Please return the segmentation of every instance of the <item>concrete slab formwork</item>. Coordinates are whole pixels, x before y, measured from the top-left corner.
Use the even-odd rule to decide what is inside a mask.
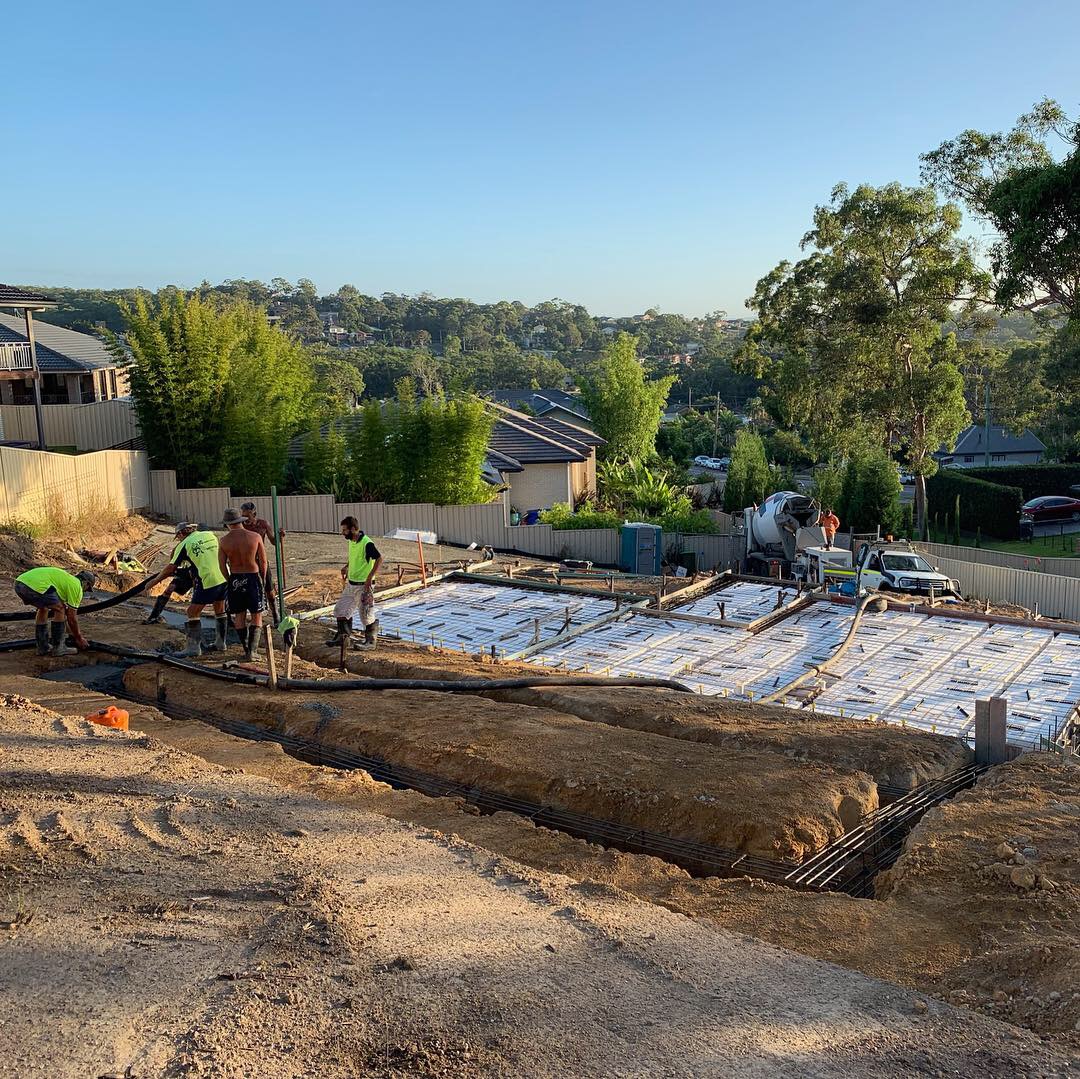
[[[756,699],[771,694],[832,657],[849,631],[854,614],[853,607],[820,601],[792,611],[757,634],[739,627],[680,620],[679,614],[718,617],[718,597],[725,594],[725,619],[751,625],[776,610],[778,589],[773,585],[740,581],[663,614],[616,608],[610,598],[450,581],[391,599],[379,608],[385,634],[456,650],[491,651],[505,657],[541,642],[529,661],[566,672],[678,679],[698,693]],[[905,611],[867,612],[845,656],[782,700],[786,705],[972,739],[976,700],[1001,695],[1009,701],[1009,741],[1023,749],[1037,746],[1041,737],[1052,736],[1074,716],[1080,699],[1080,636],[1044,627],[984,622]],[[563,640],[566,628],[584,630]],[[798,597],[789,588],[784,604]]]

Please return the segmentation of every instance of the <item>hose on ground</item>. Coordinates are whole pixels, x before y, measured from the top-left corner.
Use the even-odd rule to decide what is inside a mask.
[[[833,654],[819,664],[811,666],[808,670],[769,695],[756,699],[755,704],[771,704],[781,699],[810,678],[826,673],[832,664],[840,660],[853,642],[864,613],[873,604],[879,606],[883,603],[887,608],[887,600],[876,592],[869,592],[859,603],[850,627],[844,639]]]
[[[0,643],[0,653],[8,652],[33,648],[37,645],[35,640],[18,640]]]
[[[143,591],[151,581],[152,577],[148,577],[131,588],[103,600],[83,606],[78,609],[78,614],[81,615],[107,609],[134,597]],[[24,611],[8,612],[0,612],[0,622],[13,622],[33,619],[36,615],[36,610],[28,609]]]
[[[373,678],[325,680],[278,678],[278,687],[318,692],[358,690],[427,690],[441,692],[485,692],[495,690],[528,688],[599,687],[660,688],[689,693],[693,690],[679,682],[665,679],[643,678],[618,678],[591,676],[552,677],[548,676],[524,677],[515,678],[442,680]],[[267,685],[269,676],[249,672],[211,668],[171,654],[142,651],[90,640],[90,650],[150,662],[155,662],[219,680],[246,684]]]

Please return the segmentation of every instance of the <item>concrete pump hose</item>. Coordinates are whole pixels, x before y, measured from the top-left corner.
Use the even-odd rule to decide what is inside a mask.
[[[378,678],[361,678],[336,680],[290,679],[278,678],[279,687],[319,692],[355,690],[425,690],[449,692],[485,692],[500,689],[580,687],[594,686],[601,687],[661,688],[688,693],[693,691],[687,686],[674,680],[647,678],[624,678],[589,676],[554,677],[550,676],[516,677],[518,678],[440,680]],[[268,676],[249,672],[212,668],[166,653],[147,652],[90,640],[90,649],[127,658],[155,662],[219,680],[248,684],[266,685]]]
[[[812,666],[804,673],[771,694],[756,699],[755,704],[771,704],[777,702],[810,678],[827,673],[830,666],[840,660],[853,642],[864,613],[873,605],[878,610],[883,603],[887,608],[887,600],[876,592],[869,592],[859,603],[850,627],[844,639],[833,654],[822,663]]]
[[[101,601],[83,606],[78,609],[78,615],[104,610],[119,604],[141,593],[150,582],[151,578],[146,579],[125,591]],[[28,620],[35,618],[36,611],[29,609],[24,611],[8,612],[0,613],[0,622],[8,622]]]

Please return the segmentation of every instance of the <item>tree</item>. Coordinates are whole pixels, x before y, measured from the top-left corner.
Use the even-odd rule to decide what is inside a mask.
[[[1070,120],[1058,104],[1046,98],[1019,119],[1011,132],[984,134],[970,129],[921,157],[923,178],[951,197],[961,199],[974,213],[995,228],[998,238],[991,251],[996,302],[1005,309],[1016,304],[1032,310],[1054,304],[1074,316],[1080,303],[1080,124]],[[1056,159],[1046,140],[1054,135],[1070,149],[1061,161]]]
[[[222,304],[168,288],[150,302],[143,296],[121,306],[126,322],[126,347],[113,337],[111,347],[128,370],[134,402],[151,458],[157,466],[174,468],[181,486],[221,482],[249,492],[263,491],[283,478],[288,439],[304,426],[312,401],[312,366],[305,350],[266,320],[264,312],[245,301]]]
[[[871,445],[890,446],[905,455],[916,478],[916,503],[920,526],[926,515],[925,477],[937,470],[932,454],[942,445],[951,445],[968,420],[954,334],[942,334],[957,304],[974,304],[989,286],[988,276],[977,267],[970,245],[959,238],[960,212],[954,205],[938,205],[932,190],[891,184],[882,188],[836,186],[831,203],[815,209],[814,227],[801,242],[811,253],[793,266],[785,261],[759,282],[749,305],[759,313],[740,352],[740,363],[767,381],[763,391],[786,427],[798,427],[807,434],[817,455],[848,456]]]
[[[851,484],[845,484],[845,502],[841,509],[846,518],[845,525],[851,531],[868,532],[880,527],[886,533],[897,531],[901,522],[900,501],[901,486],[897,469],[887,452],[878,448],[848,462],[847,474],[851,476]]]
[[[621,332],[605,348],[599,361],[581,381],[582,398],[596,431],[607,441],[601,455],[606,459],[625,459],[646,460],[654,454],[656,438],[663,410],[674,379],[670,377],[648,381],[636,354],[637,340],[629,334]]]
[[[760,505],[770,493],[772,475],[766,458],[763,441],[757,433],[744,428],[737,434],[731,457],[724,492],[723,508],[731,513],[753,505]]]

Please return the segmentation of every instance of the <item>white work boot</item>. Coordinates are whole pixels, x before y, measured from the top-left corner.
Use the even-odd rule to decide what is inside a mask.
[[[55,620],[51,623],[50,630],[50,647],[49,654],[55,657],[59,657],[74,654],[75,650],[67,647],[64,640],[66,628],[65,622],[61,620]]]
[[[201,640],[202,634],[201,619],[190,619],[185,624],[185,629],[187,641],[187,647],[178,655],[188,658],[197,658],[201,656],[202,652]]]

